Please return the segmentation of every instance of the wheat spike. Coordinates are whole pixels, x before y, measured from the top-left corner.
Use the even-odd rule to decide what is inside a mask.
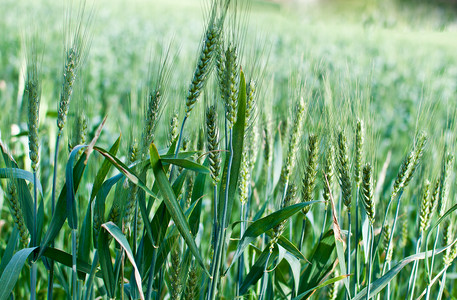
[[[338,135],[338,148],[337,163],[338,161],[337,167],[340,185],[341,186],[343,203],[346,207],[350,207],[352,195],[352,191],[350,179],[350,175],[349,171],[350,169],[349,165],[348,148],[347,137],[344,131],[340,131]]]
[[[215,106],[212,106],[207,109],[206,116],[206,125],[207,141],[208,157],[210,165],[210,172],[212,180],[213,185],[217,185],[219,181],[219,176],[221,164],[220,152],[218,151],[219,141],[219,132],[217,124],[217,112]]]
[[[425,232],[428,228],[430,224],[430,216],[431,212],[430,210],[431,206],[430,195],[430,187],[431,185],[429,180],[425,180],[421,204],[420,211],[420,222],[419,227],[421,232]]]
[[[372,165],[368,163],[364,165],[363,170],[361,190],[361,199],[368,217],[369,221],[374,225],[375,213],[375,204],[373,198],[373,187],[372,170]]]

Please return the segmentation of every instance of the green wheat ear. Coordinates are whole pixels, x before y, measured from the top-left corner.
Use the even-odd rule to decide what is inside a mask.
[[[196,265],[194,262],[190,269],[186,286],[184,300],[194,300],[198,299],[199,293],[199,273]]]
[[[410,151],[407,157],[405,157],[401,165],[393,186],[391,197],[392,199],[396,197],[397,196],[400,189],[405,187],[405,179],[409,176],[415,155],[415,151]]]
[[[81,56],[81,48],[76,45],[74,45],[67,50],[67,54],[65,66],[63,76],[63,81],[58,111],[57,125],[59,129],[59,132],[62,132],[66,122],[70,103],[72,96],[73,91],[78,69],[80,64]]]
[[[369,220],[371,224],[374,224],[375,216],[375,204],[373,198],[373,187],[372,170],[372,165],[368,163],[364,165],[363,170],[361,190],[361,199],[363,204]]]
[[[393,251],[393,247],[388,247],[390,237],[391,233],[391,226],[388,224],[387,223],[384,227],[383,234],[383,246],[385,254],[385,262],[387,263],[391,262],[392,258]]]
[[[28,107],[28,122],[27,122],[29,133],[28,131],[29,149],[29,156],[32,163],[32,170],[37,173],[39,161],[39,138],[38,134],[39,120],[39,111],[41,99],[41,83],[38,72],[38,58],[37,49],[33,49],[31,54],[27,57],[26,84],[25,92],[27,97]],[[32,48],[36,48],[36,44],[32,44]]]
[[[333,168],[334,160],[334,150],[333,145],[330,140],[327,145],[327,148],[325,154],[323,178],[323,190],[322,195],[325,202],[326,208],[328,204],[331,197],[331,193],[332,193],[331,189],[333,181],[334,175],[334,166]]]
[[[239,77],[237,50],[235,46],[229,45],[225,53],[225,73],[223,78],[223,82],[224,88],[220,90],[226,94],[223,97],[225,100],[226,118],[228,122],[228,127],[231,128],[233,127],[236,117],[236,112],[238,92],[238,75]]]
[[[425,133],[426,132],[420,132],[416,140],[416,142],[414,146],[414,154],[412,160],[411,167],[405,180],[403,184],[404,188],[408,185],[412,178],[419,164],[420,160],[422,157],[427,141],[427,137]]]
[[[342,198],[343,202],[346,207],[350,207],[352,195],[352,190],[351,185],[350,174],[349,169],[350,171],[348,152],[348,144],[346,135],[344,131],[340,131],[338,134],[338,149],[337,162],[338,162],[337,166],[339,178],[340,185],[342,190]]]
[[[157,126],[158,120],[160,116],[161,100],[161,95],[160,90],[155,90],[148,93],[147,100],[147,106],[145,112],[145,124],[143,130],[142,141],[142,145],[141,149],[142,153],[148,153],[149,146],[154,139],[155,134],[155,130]]]
[[[431,184],[429,180],[426,180],[424,184],[422,199],[420,208],[420,212],[419,219],[420,219],[419,228],[421,232],[425,232],[428,228],[430,224],[431,206],[430,192],[430,188]]]
[[[217,124],[217,114],[216,107],[213,105],[207,109],[206,116],[206,124],[207,144],[208,156],[210,167],[210,173],[212,180],[213,185],[217,185],[219,181],[219,177],[221,165],[221,161],[219,149],[219,130]]]
[[[308,138],[308,155],[307,164],[305,168],[305,172],[303,180],[303,201],[305,202],[312,201],[314,196],[314,191],[316,180],[318,164],[318,149],[319,151],[318,142],[318,138],[316,134],[311,134]],[[310,208],[310,206],[306,206],[303,212],[306,215]]]
[[[454,227],[455,221],[452,219],[446,219],[444,223],[443,243],[444,245],[448,245],[453,242],[455,231]],[[457,256],[457,248],[454,244],[452,247],[446,249],[443,259],[444,265],[449,267]]]
[[[354,178],[357,185],[359,185],[361,180],[361,174],[363,150],[364,140],[364,128],[363,121],[359,119],[356,124],[355,148],[354,174]]]
[[[170,258],[171,264],[169,272],[170,286],[170,299],[176,300],[180,299],[182,291],[183,285],[182,285],[180,273],[181,273],[181,255],[179,246],[176,242],[170,254]]]
[[[178,113],[176,110],[171,117],[169,122],[169,130],[168,134],[167,147],[170,147],[173,143],[178,137]]]
[[[295,113],[293,118],[294,122],[290,136],[288,152],[284,166],[282,170],[281,177],[283,183],[286,184],[288,183],[290,175],[295,165],[298,151],[298,147],[301,136],[302,128],[304,119],[305,107],[305,103],[302,98],[296,105]]]
[[[11,214],[12,214],[13,220],[19,231],[22,246],[27,248],[29,233],[25,224],[19,199],[18,188],[17,189],[16,179],[11,177],[7,183],[6,194],[6,198],[7,198]]]
[[[450,153],[446,153],[443,157],[440,179],[440,185],[438,197],[438,211],[440,217],[445,213],[448,199],[449,183],[449,179],[451,175],[453,162],[455,157]]]
[[[186,115],[189,116],[205,85],[207,80],[208,74],[210,73],[213,59],[215,55],[216,49],[221,33],[221,23],[214,20],[212,20],[209,25],[206,32],[205,37],[200,55],[198,59],[197,64],[191,84],[190,84],[186,101]]]

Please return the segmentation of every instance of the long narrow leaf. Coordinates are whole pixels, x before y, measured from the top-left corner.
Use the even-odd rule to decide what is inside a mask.
[[[271,247],[267,246],[258,258],[243,281],[240,288],[240,296],[246,293],[251,285],[255,284],[264,274],[266,264],[269,260],[270,263],[274,261],[278,255],[278,248],[274,247],[273,251],[274,252],[270,253],[270,248]]]
[[[105,159],[102,164],[102,165],[98,171],[93,185],[89,202],[90,202],[94,199],[102,185],[112,165],[109,162],[105,157]],[[116,155],[119,148],[121,137],[120,135],[117,140],[115,142],[111,147],[109,151],[112,155]]]
[[[101,272],[104,283],[108,296],[111,298],[115,297],[116,284],[115,277],[109,246],[108,232],[105,230],[100,230],[98,238],[98,246],[97,250],[98,252]]]
[[[236,252],[232,261],[236,261],[250,243],[254,241],[257,237],[280,224],[283,221],[291,217],[296,213],[300,211],[305,207],[321,201],[310,201],[296,204],[288,206],[269,215],[256,221],[249,226],[246,230],[243,236],[240,241]]]
[[[7,245],[0,262],[0,274],[2,274],[7,264],[11,259],[14,253],[17,243],[19,239],[19,231],[15,225],[9,239]]]
[[[412,262],[423,259],[428,256],[432,255],[433,250],[428,250],[430,251],[423,252],[413,255],[407,257],[403,259],[396,265],[392,268],[384,275],[380,278],[374,281],[370,286],[370,298],[378,294],[405,266]],[[356,295],[352,300],[358,300],[366,297],[367,291],[366,287]],[[444,251],[453,245],[457,240],[454,240],[453,242],[445,247],[436,250],[434,254],[438,254]]]
[[[55,238],[60,231],[67,217],[66,204],[66,199],[67,189],[65,184],[59,196],[55,209],[54,215],[52,216],[51,223],[42,242],[41,241],[39,257],[43,252],[46,248]],[[73,169],[73,176],[74,190],[78,189],[81,178],[86,166],[84,163],[87,154],[83,153]]]
[[[12,167],[14,168],[0,168],[0,178],[9,178],[10,176],[14,178],[26,180],[33,184],[34,181],[32,173],[22,169],[16,168]],[[36,182],[38,191],[40,192],[41,196],[43,196],[43,191],[42,186],[39,180],[37,178]]]
[[[173,191],[163,170],[159,155],[157,149],[153,143],[150,146],[150,156],[151,164],[155,177],[163,196],[164,201],[170,214],[174,221],[177,227],[194,256],[205,272],[209,277],[209,274],[204,263],[194,239],[193,239],[189,225],[183,213],[179,204],[176,199],[175,194]]]
[[[75,200],[75,189],[73,179],[73,168],[74,162],[78,153],[82,149],[87,146],[79,145],[74,148],[70,154],[66,167],[66,185],[67,189],[66,198],[66,203],[68,223],[71,229],[76,229],[76,231],[78,227],[78,223],[77,206]]]
[[[174,165],[182,167],[186,169],[200,173],[209,174],[210,170],[206,167],[195,162],[187,159],[171,158],[161,158],[162,162],[165,163],[174,164]]]
[[[293,299],[294,300],[298,300],[308,298],[306,295],[317,290],[322,288],[330,284],[332,284],[339,281],[344,279],[348,277],[350,275],[340,275],[342,276],[335,277],[328,280],[327,280],[321,284],[302,293]]]
[[[6,300],[11,293],[16,283],[22,269],[25,263],[28,258],[37,247],[33,247],[31,248],[25,248],[15,253],[7,265],[0,278],[0,300]]]
[[[334,262],[333,253],[335,250],[335,240],[334,236],[333,229],[331,229],[325,233],[322,238],[316,246],[312,253],[310,260],[312,264],[307,265],[304,269],[301,274],[300,283],[298,292],[303,293],[304,291],[313,289],[316,286],[328,275],[332,268]]]
[[[142,288],[141,279],[141,277],[132,252],[127,240],[122,232],[114,223],[110,222],[106,223],[101,226],[108,231],[116,240],[121,246],[124,250],[134,269],[135,277],[137,285],[137,287],[140,293],[140,299],[144,300],[144,296]]]

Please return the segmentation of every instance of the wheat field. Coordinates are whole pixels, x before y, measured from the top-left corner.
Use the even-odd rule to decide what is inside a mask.
[[[66,1],[62,3],[46,0],[36,2],[4,0],[0,12],[0,102],[3,108],[0,125],[0,299],[453,299],[457,298],[455,198],[455,165],[457,69],[455,30],[457,11],[451,6],[395,0],[369,2],[353,1],[294,2],[217,0],[191,1]]]

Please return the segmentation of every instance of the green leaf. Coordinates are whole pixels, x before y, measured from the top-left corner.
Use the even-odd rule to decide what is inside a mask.
[[[298,292],[302,293],[307,290],[311,290],[320,283],[331,270],[333,266],[334,259],[332,258],[335,247],[335,240],[332,228],[325,233],[322,238],[316,246],[313,251],[310,260],[312,264],[307,265],[305,269],[301,273],[300,283]]]
[[[302,299],[309,298],[307,295],[330,284],[332,284],[339,281],[344,279],[348,277],[350,275],[340,275],[342,276],[335,277],[328,280],[327,280],[321,284],[308,290],[293,298],[293,300],[298,300]]]
[[[67,217],[66,204],[66,198],[67,188],[65,183],[62,189],[56,204],[54,215],[52,216],[51,223],[41,244],[40,251],[38,257],[40,257],[46,248],[55,238],[60,231]],[[86,159],[86,155],[87,154],[83,153],[73,169],[73,184],[75,192],[78,189],[81,178],[86,166],[84,163]]]
[[[278,247],[274,247],[273,251],[270,255],[270,249],[269,245],[267,245],[252,267],[247,275],[243,281],[240,288],[240,296],[246,293],[251,285],[255,284],[264,274],[265,270],[265,266],[267,263],[272,264],[275,260],[278,255]]]
[[[105,158],[102,164],[102,165],[98,171],[93,185],[89,202],[90,202],[94,199],[102,185],[111,167],[111,165],[109,161]],[[109,153],[110,153],[114,156],[116,155],[119,148],[121,136],[118,137],[118,138],[112,146],[109,151]]]
[[[162,163],[166,163],[171,164],[182,167],[186,169],[200,173],[209,174],[210,170],[206,167],[199,164],[193,161],[187,159],[171,158],[161,158]]]
[[[21,209],[25,223],[27,228],[31,234],[35,231],[36,224],[34,224],[33,219],[33,201],[32,196],[28,187],[24,179],[17,179],[16,183],[17,183],[18,194],[20,202]],[[18,169],[18,166],[13,157],[9,154],[7,149],[5,145],[0,141],[0,146],[6,167],[9,169],[14,168]]]
[[[93,216],[94,220],[99,220],[99,222],[93,226],[94,233],[93,236],[93,242],[95,247],[97,247],[98,239],[96,233],[101,229],[99,225],[105,222],[105,201],[111,189],[120,179],[124,178],[124,175],[121,173],[106,180],[101,186],[97,193],[94,204],[94,209]]]
[[[43,256],[44,256],[62,264],[63,265],[72,268],[72,255],[68,253],[58,249],[50,247],[47,247],[45,251],[44,249]],[[78,274],[80,278],[84,276],[84,274],[89,274],[92,266],[85,261],[80,259],[77,259],[77,265],[76,263]]]
[[[115,276],[110,253],[109,244],[108,232],[101,229],[98,236],[98,249],[97,247],[99,257],[100,267],[104,284],[108,295],[111,299],[115,297],[116,285]]]
[[[33,177],[33,173],[17,168],[0,168],[0,178],[11,178],[9,177],[26,180],[33,184],[34,180]],[[43,191],[42,186],[40,182],[37,177],[36,181],[37,185],[37,188],[43,198]]]
[[[78,226],[78,217],[77,212],[78,210],[75,199],[75,189],[73,179],[73,168],[74,162],[78,153],[82,149],[87,146],[79,145],[74,148],[71,152],[66,166],[66,188],[67,186],[66,201],[68,223],[71,229],[77,230]]]
[[[291,254],[290,252],[286,251],[284,255],[285,260],[287,261],[290,267],[292,272],[292,276],[294,284],[293,283],[295,294],[298,290],[298,289],[300,278],[301,265],[299,261],[296,257],[296,256]],[[282,246],[278,245],[278,249]],[[278,265],[279,263],[281,261],[278,261]]]
[[[162,195],[167,208],[176,226],[198,262],[209,277],[209,274],[207,270],[191,232],[189,225],[179,204],[177,201],[174,193],[163,170],[161,160],[154,143],[151,143],[150,148],[150,155],[151,165],[153,169],[154,175]]]
[[[234,263],[238,258],[249,244],[254,241],[256,237],[257,237],[280,224],[283,221],[289,218],[307,206],[322,201],[312,201],[308,202],[300,203],[288,206],[269,215],[256,221],[249,226],[246,230],[238,245],[237,250],[232,260]]]
[[[8,241],[7,245],[0,262],[0,274],[2,274],[7,264],[11,259],[14,253],[17,243],[19,239],[19,231],[15,225],[11,234]]]
[[[380,278],[376,280],[371,284],[370,289],[370,293],[369,297],[371,298],[378,294],[406,265],[412,262],[423,259],[431,255],[432,255],[433,250],[428,250],[430,251],[423,252],[413,255],[407,257],[403,259],[396,265]],[[352,300],[358,300],[366,297],[367,291],[366,287],[356,295]],[[434,254],[439,254],[447,249],[457,242],[455,239],[453,242],[445,247],[436,250]]]
[[[135,278],[137,285],[137,287],[140,293],[140,299],[144,300],[144,296],[141,281],[142,283],[141,277],[132,252],[127,240],[122,232],[114,223],[110,222],[104,224],[101,226],[105,229],[112,235],[125,251],[126,254],[134,269]]]
[[[33,251],[39,247],[33,247],[31,248],[25,248],[16,252],[9,262],[6,266],[0,278],[0,300],[6,300],[11,293],[16,283],[22,269],[26,261]]]
[[[199,228],[201,212],[202,208],[202,201],[199,201],[204,195],[205,191],[205,185],[207,176],[202,173],[198,173],[195,179],[194,186],[192,192],[191,202],[192,204],[198,201],[198,204],[192,213],[189,218],[189,224],[191,228],[192,234],[195,236],[197,233]],[[208,160],[206,159],[204,164],[205,166],[208,164]]]
[[[91,246],[92,234],[92,206],[89,204],[87,207],[86,213],[81,227],[78,248],[78,258],[81,260],[87,261],[89,258]]]
[[[285,237],[284,236],[280,236],[277,243],[282,247],[293,255],[298,259],[302,260],[306,260],[305,256],[304,256],[294,244]],[[272,238],[274,236],[274,232],[271,230],[270,230],[266,232],[268,236]]]
[[[332,197],[330,197],[330,201],[332,210],[332,214],[333,222],[332,221],[336,248],[337,252],[338,259],[338,263],[340,267],[340,273],[345,275],[346,271],[346,264],[344,252],[344,242],[341,236],[341,230],[338,222],[337,215],[334,202]],[[351,294],[349,288],[349,282],[348,278],[345,278],[343,282],[346,288],[346,290],[349,296],[349,298],[351,298]]]

